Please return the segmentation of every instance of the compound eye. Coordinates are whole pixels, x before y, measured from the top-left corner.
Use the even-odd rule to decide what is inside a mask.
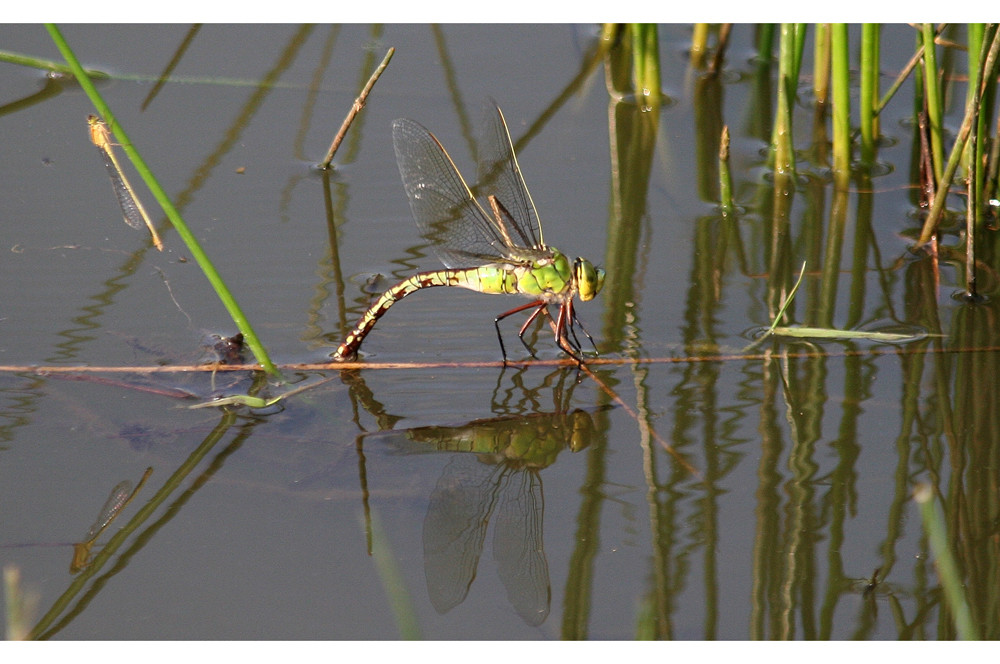
[[[599,268],[595,268],[590,262],[585,259],[578,257],[574,262],[574,274],[580,299],[586,301],[593,299],[602,288],[605,276],[605,271]]]

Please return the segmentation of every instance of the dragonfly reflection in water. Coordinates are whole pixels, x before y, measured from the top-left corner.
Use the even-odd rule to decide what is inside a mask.
[[[479,420],[457,427],[420,427],[405,432],[408,440],[433,446],[436,450],[458,452],[443,471],[430,498],[423,528],[424,564],[429,596],[433,606],[442,615],[464,601],[474,580],[489,522],[494,516],[493,553],[509,602],[528,626],[542,625],[549,613],[551,592],[547,562],[543,548],[543,523],[544,501],[540,471],[553,463],[564,447],[576,452],[590,445],[596,429],[590,413],[579,409],[569,413],[539,413]]]

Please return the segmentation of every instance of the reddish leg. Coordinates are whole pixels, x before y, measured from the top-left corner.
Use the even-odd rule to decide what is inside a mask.
[[[528,324],[538,316],[540,311],[547,311],[545,300],[537,300],[517,307],[501,314],[495,318],[495,326],[502,353],[504,363],[507,363],[507,358],[505,348],[499,326],[500,322],[511,315],[531,308],[538,308],[529,318],[527,323],[522,327],[519,336],[527,349],[527,345],[522,336]],[[528,350],[534,358],[534,354],[529,347]]]

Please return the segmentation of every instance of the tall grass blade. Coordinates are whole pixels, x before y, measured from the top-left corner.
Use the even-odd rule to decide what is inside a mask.
[[[786,182],[794,178],[795,160],[793,141],[792,112],[797,84],[798,68],[796,54],[796,24],[782,24],[780,30],[778,89],[777,108],[772,136],[773,162],[776,186],[782,181]]]
[[[728,216],[734,212],[735,208],[732,191],[732,178],[730,169],[729,152],[730,138],[728,126],[723,126],[720,142],[719,155],[719,180],[720,202],[721,210],[724,216]]]
[[[936,36],[934,26],[928,22],[921,26],[924,54],[924,90],[931,135],[931,150],[934,167],[934,172],[939,188],[946,188],[947,180],[944,179],[943,116],[943,102],[938,72],[935,42]]]
[[[929,241],[936,229],[940,218],[944,210],[947,196],[949,191],[946,185],[952,181],[964,154],[965,146],[971,132],[975,114],[974,104],[969,104],[959,130],[956,137],[955,142],[939,183],[930,211],[924,223],[916,246],[920,246]],[[990,80],[994,75],[1000,55],[1000,29],[994,32],[989,51],[983,62],[983,68],[986,74],[980,76],[980,80]]]
[[[877,110],[879,67],[879,43],[880,25],[867,23],[862,25],[861,45],[859,114],[860,118],[861,158],[865,166],[873,166],[875,159],[875,145],[878,134]]]
[[[633,76],[635,91],[642,106],[648,109],[658,109],[661,102],[661,94],[660,73],[657,26],[653,24],[631,24],[630,29],[633,45]]]
[[[839,23],[831,26],[832,93],[833,117],[833,169],[835,183],[838,189],[845,190],[849,184],[851,155],[850,142],[850,103],[848,24]]]
[[[693,25],[692,34],[692,40],[690,50],[691,63],[695,67],[702,68],[708,49],[707,42],[710,29],[710,24],[706,23],[697,23]]]
[[[825,105],[829,100],[831,54],[830,50],[831,30],[830,24],[819,24],[815,27],[814,50],[814,63],[813,90],[814,102],[818,105]]]

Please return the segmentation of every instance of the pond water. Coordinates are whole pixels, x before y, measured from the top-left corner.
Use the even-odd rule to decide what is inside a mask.
[[[654,114],[610,97],[595,25],[85,26],[61,28],[84,66],[112,74],[98,88],[214,262],[289,384],[238,371],[194,371],[236,327],[137,175],[130,176],[165,239],[164,252],[124,223],[87,130],[88,99],[74,83],[2,63],[4,144],[0,210],[0,563],[19,569],[22,589],[37,599],[31,623],[47,639],[849,639],[930,639],[954,637],[912,491],[922,481],[937,489],[967,577],[974,615],[997,634],[995,351],[959,352],[996,346],[995,301],[973,307],[951,297],[964,277],[945,240],[941,263],[908,251],[920,222],[911,169],[914,140],[910,82],[883,115],[878,173],[836,197],[819,151],[802,134],[798,185],[780,231],[766,163],[775,71],[754,60],[754,28],[736,25],[721,77],[707,77],[689,63],[690,26],[661,26],[658,37],[666,103]],[[549,243],[608,270],[604,292],[575,309],[608,363],[565,364],[546,327],[528,335],[541,361],[502,366],[492,318],[522,301],[442,287],[413,294],[382,318],[361,349],[368,370],[319,369],[370,301],[369,279],[387,284],[441,265],[413,222],[392,151],[391,122],[407,116],[431,129],[470,180],[481,104],[488,95],[500,103]],[[754,330],[767,325],[805,260],[808,271],[791,310],[795,323],[846,328],[911,328],[933,334],[905,344],[772,339],[743,354]],[[396,52],[326,175],[316,170],[351,103],[390,46]],[[738,214],[725,217],[717,210],[717,139],[723,123],[729,126]],[[0,26],[0,49],[60,60],[42,26]],[[88,543],[88,531],[114,488],[153,469],[115,521]],[[883,33],[883,90],[908,59],[915,36],[900,24]],[[271,396],[316,383],[268,408],[188,408],[213,396],[251,393]],[[503,329],[510,358],[525,360],[513,318]],[[794,121],[811,127],[813,111],[804,89]],[[949,103],[949,128],[957,128],[964,88]],[[990,296],[996,283],[984,269],[982,288]]]

